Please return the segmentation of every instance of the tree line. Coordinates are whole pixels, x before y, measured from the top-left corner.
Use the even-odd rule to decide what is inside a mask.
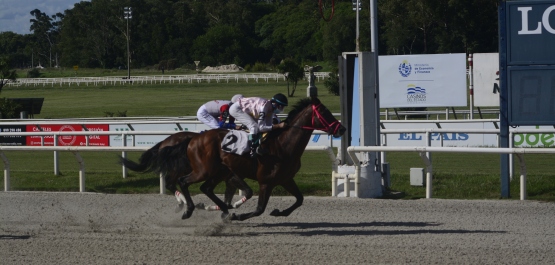
[[[76,3],[73,8],[57,14],[47,14],[35,8],[29,11],[33,17],[29,22],[30,34],[0,33],[0,57],[4,57],[12,68],[26,68],[39,65],[46,67],[71,67],[75,65],[85,68],[127,68],[127,41],[129,37],[131,68],[153,67],[162,63],[169,67],[195,68],[194,60],[205,66],[236,64],[244,67],[259,64],[275,66],[285,59],[290,59],[301,65],[324,61],[336,66],[337,58],[343,52],[356,51],[356,15],[352,1],[326,0],[211,0],[207,1],[189,0],[92,0]],[[378,0],[379,55],[498,52],[497,0]],[[361,2],[359,14],[359,35],[361,52],[371,50],[369,0]],[[132,15],[128,21],[124,17],[124,7],[131,7]]]

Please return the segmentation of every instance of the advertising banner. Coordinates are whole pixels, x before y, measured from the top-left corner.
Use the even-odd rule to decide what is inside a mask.
[[[500,76],[496,74],[499,69],[499,53],[475,53],[473,56],[473,72],[474,96],[473,98],[475,107],[500,107],[500,100],[498,88],[499,83],[496,79]]]
[[[58,146],[87,146],[87,138],[88,136],[89,146],[109,146],[109,136],[105,135],[91,135],[87,136],[81,135],[66,135],[58,137]],[[46,132],[75,132],[84,131],[81,125],[41,125],[40,128]],[[41,138],[44,138],[44,146],[54,146],[54,136],[27,136],[26,143],[27,146],[42,146]],[[87,129],[90,131],[108,131],[109,127],[106,123],[99,125],[87,125]],[[26,125],[26,132],[40,132],[41,130],[35,125]]]
[[[443,147],[490,147],[497,146],[497,134],[451,133],[443,133]],[[387,146],[425,146],[427,145],[425,133],[398,133],[394,134],[387,134]],[[441,126],[444,129],[495,129],[494,123],[489,122],[477,122],[475,123],[442,123]],[[386,129],[428,129],[432,126],[436,129],[435,124],[415,123],[406,122],[408,123],[386,123],[385,125]],[[441,147],[441,134],[436,132],[431,134],[431,147]]]
[[[555,133],[528,133],[526,134],[515,134],[513,139],[515,139],[513,143],[514,147],[551,147],[555,146]],[[538,129],[553,129],[553,126],[520,126],[519,129],[524,129],[522,128],[531,129],[535,128]]]
[[[26,142],[25,136],[2,136],[0,133],[0,145],[9,146],[23,146],[27,143]],[[26,126],[24,125],[0,125],[0,131],[3,132],[26,132]]]
[[[381,56],[379,58],[380,108],[386,108],[417,107],[448,107],[467,106],[466,58],[466,54],[462,53],[460,54],[411,55]]]
[[[443,133],[443,147],[499,147],[497,134],[456,133],[455,133]],[[513,147],[551,147],[555,146],[555,133],[519,133],[514,135]],[[426,133],[408,133],[387,134],[387,146],[426,146]],[[441,126],[444,129],[479,129],[498,130],[492,122],[483,122],[478,121],[470,123],[442,123]],[[433,124],[415,123],[405,122],[407,123],[385,123],[386,129],[420,129],[437,128]],[[436,132],[431,134],[431,147],[441,147],[441,134]],[[553,129],[552,126],[520,126],[519,130],[549,129]]]
[[[180,128],[174,123],[170,123],[168,124],[133,124],[134,131],[174,131],[176,133],[182,130],[185,131],[191,131],[198,132],[211,129],[209,127],[203,124],[179,124]],[[135,140],[134,144],[132,136],[127,136],[126,146],[149,147],[153,146],[167,138],[170,135],[135,135]],[[308,144],[310,146],[329,146],[331,136],[314,134],[311,138]],[[110,137],[110,146],[123,146],[122,135],[114,135]],[[126,124],[116,125],[109,125],[110,131],[130,131],[131,129]],[[333,138],[333,147],[339,147],[341,143],[341,138]]]
[[[198,132],[210,129],[209,127],[203,124],[179,124],[179,128],[176,123],[169,123],[167,124],[133,124],[133,131],[174,131],[176,133],[182,130],[185,131],[191,131]],[[148,147],[153,146],[162,141],[170,135],[135,135],[135,142],[133,143],[133,136],[127,136],[126,142],[126,146]],[[110,138],[110,146],[123,146],[122,135],[111,135]],[[120,124],[116,125],[109,125],[110,131],[131,131],[130,127],[124,124]]]

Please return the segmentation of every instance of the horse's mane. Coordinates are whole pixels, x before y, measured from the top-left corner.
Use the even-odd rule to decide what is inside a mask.
[[[301,99],[295,104],[292,106],[292,110],[289,112],[287,117],[284,121],[284,122],[291,123],[300,112],[312,103],[312,99],[307,97],[308,98]]]
[[[312,99],[307,97],[307,98],[300,99],[298,102],[293,105],[291,110],[289,112],[287,118],[283,121],[282,122],[289,124],[293,121],[294,121],[298,114],[301,112],[307,107],[313,103]],[[273,137],[280,134],[282,130],[280,128],[279,130],[275,130],[271,131],[268,135],[268,137]],[[319,102],[318,98],[315,100]]]

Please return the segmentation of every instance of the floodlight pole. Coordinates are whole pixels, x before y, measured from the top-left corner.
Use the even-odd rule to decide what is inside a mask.
[[[129,43],[130,39],[129,34],[129,21],[132,17],[132,11],[131,7],[124,7],[124,19],[126,19],[127,23],[127,32],[126,36],[127,42],[127,65],[128,75],[127,79],[130,80],[130,47]]]
[[[353,8],[354,11],[356,11],[356,47],[355,51],[358,52],[360,51],[360,46],[359,27],[359,12],[361,8],[360,1],[361,0],[352,0]]]

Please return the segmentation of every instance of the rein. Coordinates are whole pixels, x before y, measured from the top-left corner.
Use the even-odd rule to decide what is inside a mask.
[[[338,125],[340,125],[339,121],[328,122],[322,114],[318,111],[318,107],[323,104],[319,103],[321,104],[316,105],[312,105],[312,115],[311,119],[312,123],[312,126],[289,126],[291,127],[309,130],[320,130],[326,132],[330,134],[336,134],[337,130],[341,127]],[[320,128],[315,127],[315,116],[320,122],[323,126],[324,127]],[[333,128],[336,128],[332,131],[329,130]]]

